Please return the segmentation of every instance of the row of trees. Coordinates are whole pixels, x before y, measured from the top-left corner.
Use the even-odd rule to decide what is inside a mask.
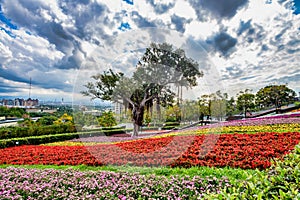
[[[252,93],[250,89],[246,89],[237,93],[235,97],[231,97],[226,93],[222,93],[219,91],[211,94],[203,95],[196,100],[184,100],[179,106],[178,104],[171,106],[167,107],[164,112],[163,112],[165,116],[162,120],[171,121],[187,121],[204,120],[209,119],[212,117],[222,121],[229,116],[238,115],[242,114],[245,117],[253,112],[263,110],[270,108],[279,108],[282,106],[287,105],[294,102],[295,100],[296,93],[285,85],[270,85],[263,88],[259,89],[257,93]]]
[[[270,108],[279,108],[280,106],[289,104],[294,102],[296,93],[285,85],[270,85],[260,89],[255,95],[248,89],[238,92],[235,97],[231,97],[226,93],[222,93],[219,91],[211,94],[203,95],[196,100],[185,100],[178,104],[175,101],[173,105],[162,107],[158,110],[155,102],[152,109],[145,109],[143,124],[147,125],[150,123],[154,125],[162,124],[166,122],[187,122],[210,119],[211,117],[221,121],[233,115],[242,115],[245,117],[255,111],[264,110]],[[117,116],[117,118],[123,118],[124,122],[130,120],[131,113],[128,111],[121,114],[121,116]]]
[[[267,108],[279,108],[282,106],[295,102],[296,92],[291,89],[286,86],[288,85],[268,85],[263,88],[259,89],[257,93],[255,94],[251,93],[251,91],[247,89],[244,91],[240,92],[240,93],[237,99],[237,108],[242,111],[243,111],[245,117],[248,111],[255,110],[263,110]]]
[[[247,89],[241,91],[234,97],[229,98],[228,93],[223,93],[223,94],[219,91],[213,94],[207,95],[202,95],[198,100],[200,112],[206,115],[211,115],[216,117],[222,120],[222,116],[231,116],[235,114],[243,113],[243,116],[246,117],[248,112],[250,114],[251,112],[256,111],[264,110],[270,108],[279,108],[284,105],[287,105],[295,101],[296,92],[289,88],[285,85],[269,85],[260,89],[254,94],[251,90]]]

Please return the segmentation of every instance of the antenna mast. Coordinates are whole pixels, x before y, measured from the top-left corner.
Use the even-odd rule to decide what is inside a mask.
[[[30,80],[29,91],[29,99],[31,96],[31,89],[32,85],[31,78],[30,76]]]

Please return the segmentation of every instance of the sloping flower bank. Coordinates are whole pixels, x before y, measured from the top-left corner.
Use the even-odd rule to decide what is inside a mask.
[[[235,120],[227,122],[223,122],[223,125],[226,126],[233,126],[252,125],[260,125],[275,124],[300,123],[300,113],[296,113],[298,114],[288,114],[284,115],[272,116],[257,118],[253,118],[241,120]]]
[[[153,138],[141,140],[131,141],[114,144],[106,144],[90,146],[22,146],[3,149],[0,150],[0,164],[44,164],[67,165],[77,165],[81,164],[97,166],[107,164],[121,165],[130,164],[140,166],[178,166],[182,167],[199,166],[213,166],[222,167],[227,166],[252,169],[257,168],[263,169],[269,167],[272,158],[280,158],[294,148],[294,146],[300,142],[300,132],[289,132],[283,133],[267,132],[252,134],[223,134],[219,135],[215,134],[208,135],[188,136],[179,136],[159,138]]]
[[[217,142],[213,145],[215,138],[214,134],[209,136],[213,139],[209,140],[203,136],[197,136],[194,144],[171,166],[183,166],[187,167],[194,166],[208,166],[223,167],[228,166],[233,167],[237,167],[245,169],[256,169],[254,168],[264,169],[270,167],[271,163],[270,161],[275,158],[280,158],[291,151],[300,141],[300,133],[298,132],[277,133],[273,132],[263,132],[265,133],[251,134],[226,134],[220,135]],[[204,138],[207,142],[202,142]],[[213,149],[210,147],[214,145]]]
[[[10,167],[5,169],[0,169],[0,193],[1,199],[78,199],[152,199],[175,199],[200,198],[207,193],[219,193],[222,188],[226,187],[230,187],[229,181],[225,178],[220,180],[209,176],[205,179],[198,177],[185,177],[181,178],[177,176],[169,178],[162,176],[154,176],[156,175],[147,176],[136,174],[121,173],[88,171],[84,172],[73,170],[63,170],[43,169],[45,170],[17,168]]]

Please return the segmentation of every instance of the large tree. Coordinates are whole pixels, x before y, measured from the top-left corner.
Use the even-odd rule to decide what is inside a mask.
[[[84,95],[105,100],[109,100],[115,102],[120,102],[132,111],[132,120],[134,124],[134,130],[132,136],[137,136],[139,128],[142,124],[145,110],[152,106],[155,101],[155,105],[167,106],[173,104],[175,93],[171,89],[172,86],[184,86],[188,88],[197,85],[197,78],[203,76],[203,73],[198,70],[198,63],[192,59],[187,57],[182,49],[175,49],[172,45],[165,43],[160,44],[152,43],[146,50],[142,57],[136,65],[136,71],[134,72],[132,77],[127,77],[122,73],[116,73],[111,70],[92,77],[96,82],[90,82],[84,86],[89,90],[82,92]]]
[[[227,93],[223,93],[223,95],[220,90],[219,90],[210,95],[210,108],[211,116],[215,118],[220,121],[224,120],[223,119],[226,115],[226,102],[228,98],[228,94]]]
[[[211,97],[212,99],[211,95],[207,95],[205,94],[198,98],[199,111],[199,115],[200,117],[204,115],[208,116],[211,115],[211,109],[210,111],[211,105]]]
[[[236,105],[237,103],[237,109],[243,112],[245,119],[247,116],[247,112],[249,112],[253,109],[255,108],[255,95],[251,93],[250,94],[251,90],[247,89],[243,90],[245,91],[240,91],[238,94],[237,100]]]
[[[295,95],[296,97],[296,92],[289,88],[285,85],[270,85],[260,89],[256,94],[256,100],[259,106],[270,107],[275,106],[273,107],[280,108],[281,106],[282,105],[286,105],[294,101]]]
[[[201,118],[201,121],[205,114],[206,115],[209,117],[213,117],[221,121],[224,119],[222,118],[226,116],[226,105],[228,97],[228,94],[226,93],[221,93],[221,91],[219,90],[214,93],[212,93],[208,95],[202,95],[199,99],[198,97],[198,101],[200,112],[200,120]]]

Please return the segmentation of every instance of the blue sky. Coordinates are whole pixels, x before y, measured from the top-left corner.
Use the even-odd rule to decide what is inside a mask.
[[[54,0],[50,1],[38,0],[33,1],[23,0],[0,0],[0,98],[13,97],[22,97],[27,98],[29,93],[29,80],[32,79],[32,86],[31,97],[46,100],[62,99],[84,101],[79,92],[92,74],[111,68],[128,73],[132,72],[139,56],[151,41],[162,42],[166,41],[182,48],[186,48],[190,55],[201,63],[200,69],[204,72],[204,77],[199,82],[199,86],[192,91],[186,91],[186,95],[196,97],[203,93],[212,92],[216,89],[221,89],[233,96],[239,91],[248,88],[255,92],[260,88],[270,84],[286,84],[297,92],[300,90],[300,0],[294,0],[147,0],[143,1],[127,0]]]

